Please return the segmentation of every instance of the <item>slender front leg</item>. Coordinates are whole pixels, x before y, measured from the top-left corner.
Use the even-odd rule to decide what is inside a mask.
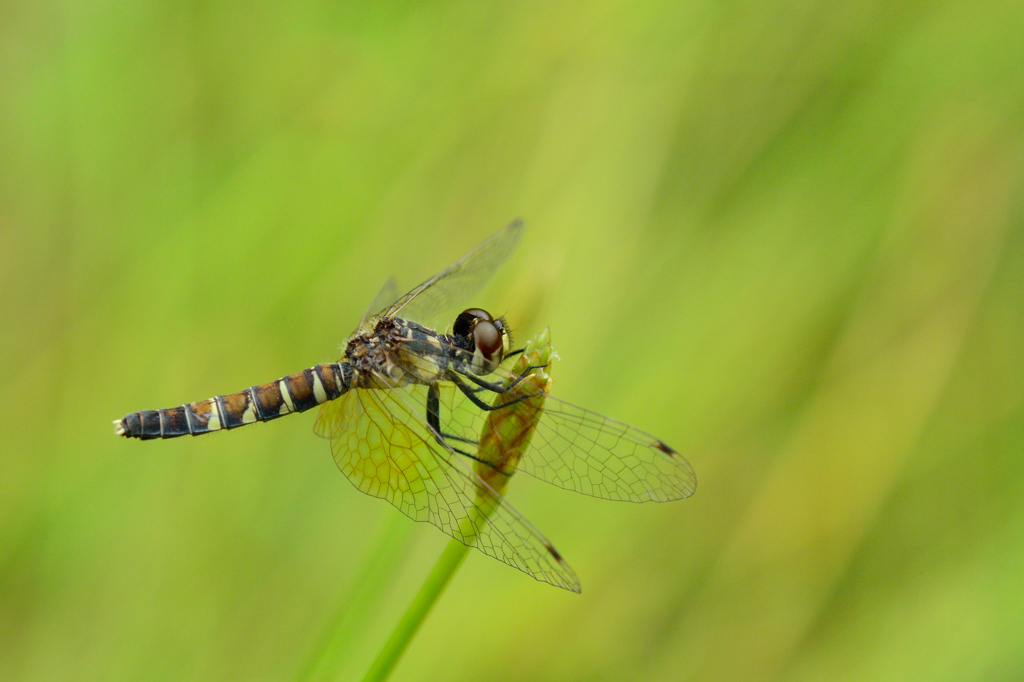
[[[481,388],[471,390],[475,393],[479,392],[482,388],[499,394],[504,393],[515,387],[529,376],[534,369],[543,369],[547,367],[547,363],[542,365],[533,365],[526,367],[524,371],[511,383],[507,387],[498,382],[489,382],[477,376],[470,373],[463,373],[460,375],[476,384]]]
[[[428,387],[427,404],[427,418],[428,424],[434,432],[434,436],[438,443],[454,452],[491,467],[495,468],[493,464],[485,461],[468,452],[451,446],[446,439],[451,439],[467,443],[476,446],[478,442],[452,434],[442,433],[440,425],[440,410],[439,393],[436,384],[432,384]]]
[[[508,407],[524,400],[537,397],[543,394],[539,393],[522,395],[511,401],[494,406],[489,405],[481,400],[476,395],[473,390],[461,380],[460,375],[450,372],[446,378],[454,383],[457,388],[475,405],[479,408],[486,411],[492,411]]]
[[[427,420],[429,425],[435,432],[435,437],[440,443],[445,439],[454,440],[474,445],[478,445],[477,441],[462,437],[458,435],[446,433],[442,431],[440,423],[440,413],[439,392],[436,385],[430,385],[428,388],[427,403]]]
[[[437,387],[434,383],[428,386],[427,403],[427,420],[429,425],[435,433],[435,438],[441,441],[440,436],[441,432],[439,414],[439,395]]]

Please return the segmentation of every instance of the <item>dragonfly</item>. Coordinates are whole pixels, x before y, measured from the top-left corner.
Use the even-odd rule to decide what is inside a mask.
[[[545,394],[528,446],[511,472],[481,456],[487,449],[477,447],[487,417],[496,410],[513,410],[537,394],[525,393],[513,399],[488,403],[484,398],[511,395],[536,366],[512,373],[506,361],[523,352],[513,349],[513,336],[506,319],[479,308],[467,308],[456,316],[449,332],[438,332],[428,322],[476,294],[517,247],[525,227],[517,219],[451,265],[401,296],[390,278],[371,303],[337,362],[317,365],[266,384],[172,408],[136,411],[114,421],[116,435],[144,440],[203,434],[270,420],[320,407],[314,431],[329,440],[336,465],[359,491],[386,500],[414,520],[431,523],[445,533],[541,581],[579,593],[580,580],[548,539],[507,501],[490,474],[506,477],[520,471],[558,487],[599,498],[635,502],[676,500],[692,496],[697,482],[691,464],[662,440],[632,426]]]

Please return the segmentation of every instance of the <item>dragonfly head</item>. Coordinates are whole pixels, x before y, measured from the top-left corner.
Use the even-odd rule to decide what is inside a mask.
[[[503,318],[493,318],[488,312],[481,309],[468,309],[459,314],[453,327],[453,333],[457,336],[468,337],[472,342],[473,353],[471,368],[475,374],[482,375],[491,373],[499,366],[505,355],[511,348],[511,335]]]

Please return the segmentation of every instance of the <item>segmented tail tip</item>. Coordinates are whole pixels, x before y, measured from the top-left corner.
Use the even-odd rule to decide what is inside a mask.
[[[126,434],[121,418],[113,421],[116,436],[125,436]]]

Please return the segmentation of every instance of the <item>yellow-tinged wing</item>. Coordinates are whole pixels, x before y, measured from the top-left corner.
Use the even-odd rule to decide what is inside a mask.
[[[335,461],[346,476],[362,492],[387,500],[412,519],[431,523],[449,535],[539,580],[576,592],[580,591],[578,578],[547,539],[475,473],[459,456],[438,442],[420,412],[426,404],[426,387],[418,386],[404,389],[377,390],[355,389],[338,399],[322,405],[315,429],[319,434],[330,438]]]

